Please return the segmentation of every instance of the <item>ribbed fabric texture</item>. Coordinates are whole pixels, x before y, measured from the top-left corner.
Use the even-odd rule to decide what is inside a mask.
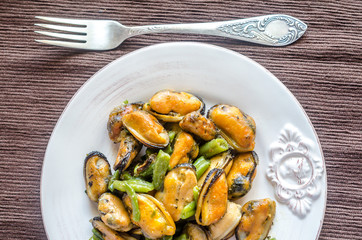
[[[2,239],[47,239],[43,226],[40,207],[40,181],[43,159],[48,140],[59,117],[71,97],[83,83],[102,67],[119,57],[136,49],[158,43],[176,41],[194,41],[210,43],[230,49],[243,54],[263,65],[284,83],[304,107],[318,134],[324,153],[328,177],[328,197],[326,213],[320,239],[362,239],[362,123],[362,4],[360,0],[322,1],[272,0],[265,1],[253,0],[234,1],[188,0],[154,0],[150,1],[140,0],[57,1],[43,0],[34,1],[2,0],[0,4],[0,206],[0,235]],[[45,39],[32,31],[41,29],[33,25],[38,21],[33,16],[56,16],[73,18],[112,19],[131,26],[150,24],[199,22],[229,20],[274,13],[282,13],[294,16],[308,24],[307,33],[295,44],[285,47],[276,48],[259,46],[221,37],[169,34],[145,35],[132,38],[126,41],[116,50],[104,52],[84,52],[49,46],[36,43],[33,39]]]

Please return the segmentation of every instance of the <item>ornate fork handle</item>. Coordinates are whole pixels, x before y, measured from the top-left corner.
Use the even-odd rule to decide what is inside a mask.
[[[278,15],[269,15],[244,19],[219,22],[202,23],[180,24],[150,25],[146,26],[128,27],[129,37],[142,34],[157,33],[183,33],[202,34],[219,36],[237,39],[250,42],[273,46],[285,46],[295,41],[301,37],[307,29],[307,25],[298,19],[290,16],[277,14]]]

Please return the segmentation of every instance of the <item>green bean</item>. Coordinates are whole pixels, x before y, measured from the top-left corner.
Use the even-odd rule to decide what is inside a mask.
[[[153,183],[154,187],[156,190],[160,190],[162,188],[165,176],[167,171],[169,167],[170,155],[169,155],[161,150],[160,150],[157,156],[156,157],[155,164],[153,172]]]
[[[113,193],[114,189],[115,189],[122,192],[126,192],[126,188],[125,185],[127,184],[131,186],[135,191],[136,192],[146,193],[151,191],[154,190],[154,187],[152,183],[140,179],[132,178],[134,179],[119,181],[121,180],[117,180],[112,183],[109,188]]]
[[[196,211],[196,201],[193,201],[191,202],[184,207],[181,212],[181,219],[186,219],[194,215],[195,215]]]
[[[120,179],[125,180],[129,180],[135,178],[128,172],[126,171],[122,173],[120,177]]]
[[[97,237],[94,233],[91,238],[88,240],[104,240],[102,237],[102,239]]]
[[[148,192],[154,190],[154,188],[153,184],[147,181],[141,179],[135,178],[136,179],[131,179],[126,181],[130,186],[139,192]]]
[[[206,160],[204,160],[206,161],[201,164],[203,165],[201,165],[197,168],[196,173],[197,179],[199,179],[210,166],[210,161]]]
[[[119,180],[120,174],[119,170],[115,171],[114,173],[111,177],[108,183],[108,188],[110,188],[110,187],[113,183],[115,180]]]
[[[169,138],[169,142],[172,143],[176,135],[176,131],[171,131],[173,130],[169,131],[168,132]]]
[[[215,139],[214,139],[206,143],[202,146],[200,148],[199,154],[200,156],[204,156],[205,158],[209,158],[215,155],[225,151],[228,150],[228,145],[225,139],[219,138]]]
[[[170,155],[171,155],[173,151],[172,144],[173,141],[176,135],[176,132],[171,130],[171,131],[168,132],[169,139],[169,143],[166,148],[163,149],[164,152]]]
[[[163,150],[164,152],[170,155],[172,154],[173,150],[170,144],[166,146]]]
[[[202,156],[200,157],[193,162],[193,164],[195,167],[196,169],[200,164],[201,166],[202,162],[206,160],[204,156]]]
[[[95,228],[92,229],[93,235],[94,236],[95,236],[97,240],[99,240],[97,239],[103,240],[103,237],[101,233]]]
[[[174,239],[177,240],[189,240],[189,238],[187,234],[185,233],[182,234],[176,238]]]
[[[138,199],[137,195],[135,191],[128,183],[124,183],[125,189],[126,190],[127,194],[130,198],[132,206],[132,217],[135,222],[139,222],[140,220],[140,211],[138,203]]]
[[[198,180],[209,167],[210,165],[210,161],[205,159],[205,158],[206,157],[202,156],[196,160],[193,164],[194,165],[196,169],[196,174]]]

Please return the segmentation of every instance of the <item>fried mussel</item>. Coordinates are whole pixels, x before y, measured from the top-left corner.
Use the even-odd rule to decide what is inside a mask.
[[[132,217],[132,221],[135,225],[140,227],[142,232],[145,237],[153,239],[157,239],[166,236],[172,236],[175,234],[176,228],[175,224],[169,212],[165,209],[164,205],[155,198],[150,195],[146,194],[136,194],[140,214],[140,218],[138,221]],[[135,210],[132,204],[131,199],[129,195],[125,195],[123,199],[126,207],[130,213]]]
[[[104,223],[100,217],[94,217],[91,221],[93,228],[97,231],[92,231],[96,233],[95,234],[96,238],[93,237],[93,239],[91,238],[93,240],[103,239],[104,240],[138,240],[127,233],[123,232],[118,232],[110,228]]]
[[[252,185],[252,181],[253,181],[256,175],[256,169],[259,161],[256,153],[254,151],[250,152],[244,153],[239,153],[235,154],[233,159],[233,163],[229,172],[228,171],[227,180],[229,188],[229,198],[238,198],[243,196],[247,194],[250,190]]]
[[[133,103],[129,104],[127,103],[123,103],[112,110],[110,114],[108,119],[107,126],[108,133],[110,140],[114,141],[115,142],[120,142],[122,139],[121,132],[124,128],[123,126],[122,117],[128,113],[132,112],[136,110],[141,110],[143,105],[143,103],[139,102],[137,103]]]
[[[219,221],[223,217],[225,213],[227,208],[228,194],[228,188],[226,180],[226,175],[224,169],[213,168],[208,174],[201,188],[199,197],[197,203],[195,217],[197,224],[204,226],[208,226]]]
[[[88,154],[87,155],[84,162],[84,175],[86,188],[86,192],[90,200],[94,202],[98,202],[98,198],[107,191],[108,183],[109,178],[111,174],[111,168],[109,163],[105,155],[97,151],[93,151]]]
[[[131,134],[126,130],[122,130],[120,134],[120,138],[121,138],[119,147],[116,159],[113,167],[115,170],[119,170],[121,171],[126,170],[140,151],[142,147],[142,144]]]
[[[255,139],[256,127],[254,119],[246,114],[236,107],[231,105],[223,104],[219,104],[212,107],[208,112],[208,116],[218,129],[223,138],[236,150],[240,152],[248,152],[253,150],[255,145]]]
[[[205,141],[209,141],[215,138],[217,134],[217,130],[213,122],[205,117],[198,111],[194,111],[194,112],[189,113],[181,120],[179,124],[182,129],[195,135]]]
[[[268,233],[275,214],[275,202],[269,199],[251,201],[242,206],[234,202],[249,192],[256,174],[256,169],[259,162],[257,154],[254,152],[256,127],[253,119],[235,106],[224,104],[215,105],[209,109],[207,116],[204,117],[205,105],[202,99],[190,93],[167,90],[162,90],[153,95],[147,103],[124,103],[114,109],[109,116],[107,127],[110,140],[120,145],[113,165],[114,173],[111,175],[111,167],[103,153],[92,152],[87,155],[84,170],[87,194],[93,202],[97,202],[99,217],[92,218],[93,232],[93,240],[122,239],[169,239],[182,240],[186,239],[215,240],[229,239],[233,234],[239,239],[258,240],[265,239]]]
[[[126,210],[124,205],[120,198],[111,193],[108,192],[101,195],[99,199],[98,206],[98,210],[100,214],[102,220],[106,225],[114,230],[119,231],[126,232],[132,229],[132,225],[130,217]]]
[[[184,92],[178,92],[171,90],[162,90],[153,95],[148,103],[144,104],[143,109],[149,112],[159,119],[165,122],[178,122],[182,120],[186,114],[191,112],[198,111],[204,114],[205,105],[201,98],[199,98],[192,94]]]
[[[183,227],[182,235],[184,235],[186,239],[193,240],[212,240],[212,239],[208,230],[201,226],[197,224],[190,222]]]
[[[241,210],[242,207],[239,204],[229,201],[227,203],[227,209],[225,214],[222,219],[221,219],[217,222],[209,226],[209,229],[211,237],[214,240],[228,239],[229,238],[234,234],[234,229],[236,228],[240,221],[242,215]]]
[[[242,208],[242,216],[240,222],[235,231],[235,235],[238,240],[262,240],[266,238],[268,234],[275,216],[276,206],[276,202],[268,198],[264,199],[258,200],[253,200],[246,203]]]
[[[188,163],[176,165],[171,171],[170,170],[167,174],[164,181],[164,186],[162,191],[157,192],[155,196],[159,201],[163,203],[166,209],[172,217],[174,221],[178,221],[181,217],[182,211],[186,206],[194,200],[193,189],[197,186],[196,170],[193,165]]]
[[[177,134],[173,148],[173,151],[170,158],[170,167],[172,168],[179,164],[186,163],[190,162],[190,159],[195,159],[198,155],[199,149],[198,145],[194,139],[191,134],[182,131]]]
[[[234,153],[233,155],[232,151],[226,151],[212,157],[210,160],[210,165],[209,167],[198,180],[198,186],[200,186],[201,187],[203,183],[204,183],[207,176],[210,171],[216,168],[221,169],[223,169],[226,175],[228,174],[233,163]]]
[[[167,146],[169,142],[169,137],[166,130],[158,120],[152,115],[145,111],[141,110],[137,110],[124,115],[122,119],[123,124],[126,129],[139,141],[146,146],[153,148],[163,148]]]

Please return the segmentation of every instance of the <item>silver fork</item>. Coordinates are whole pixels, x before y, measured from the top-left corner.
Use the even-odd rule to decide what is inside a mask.
[[[72,25],[70,26],[64,26],[57,24],[34,24],[38,26],[67,33],[40,31],[34,32],[52,37],[64,39],[66,41],[56,40],[34,40],[42,43],[64,47],[91,50],[109,50],[117,47],[126,39],[137,35],[155,33],[179,33],[212,35],[237,39],[254,43],[271,46],[284,46],[292,43],[299,39],[306,31],[307,25],[298,19],[287,15],[279,15],[277,14],[229,21],[202,23],[178,24],[153,25],[130,27],[125,26],[118,22],[110,20],[86,20],[36,16],[36,18],[46,21],[63,24]]]

